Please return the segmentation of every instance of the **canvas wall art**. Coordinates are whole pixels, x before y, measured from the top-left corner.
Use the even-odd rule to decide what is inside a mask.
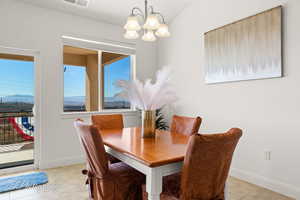
[[[206,83],[216,83],[236,81],[258,79],[280,77],[282,76],[282,7],[280,6],[247,18],[208,32],[204,34],[205,46],[205,57],[206,73],[205,77]]]

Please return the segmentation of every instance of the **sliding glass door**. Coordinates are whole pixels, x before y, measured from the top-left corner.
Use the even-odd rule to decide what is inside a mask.
[[[34,56],[29,56],[10,54],[6,54],[0,53],[0,169],[25,165],[33,164],[34,160],[35,116],[34,118]]]

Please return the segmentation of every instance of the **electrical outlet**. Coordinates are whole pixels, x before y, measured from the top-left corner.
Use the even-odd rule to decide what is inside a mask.
[[[265,160],[271,160],[271,151],[267,150],[269,151],[265,151]]]

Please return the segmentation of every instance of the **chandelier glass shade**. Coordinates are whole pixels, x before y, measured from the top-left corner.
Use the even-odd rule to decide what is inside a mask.
[[[131,14],[127,19],[127,21],[123,28],[126,30],[124,37],[127,39],[135,39],[139,38],[139,31],[141,31],[143,35],[141,40],[148,41],[156,41],[157,37],[155,36],[164,38],[170,36],[170,33],[167,25],[163,16],[163,15],[158,12],[154,12],[154,10],[152,6],[148,6],[148,0],[145,0],[145,11],[143,12],[140,8],[136,7],[132,8]],[[144,23],[141,27],[140,22]]]
[[[170,35],[170,31],[169,33],[168,26],[165,24],[160,24],[158,28],[158,29],[155,34],[159,37],[169,37]]]
[[[137,39],[139,37],[139,33],[136,31],[131,31],[129,30],[125,32],[124,37],[127,39]]]
[[[142,36],[142,40],[151,42],[156,41],[156,38],[152,30],[147,30],[147,32]]]
[[[141,25],[140,27],[139,22],[137,16],[132,15],[127,18],[127,22],[124,27],[126,30],[131,31],[139,31],[141,29]]]
[[[154,30],[158,29],[158,28],[160,24],[160,23],[156,15],[154,14],[152,14],[148,16],[144,25],[143,26],[144,29],[150,30]]]

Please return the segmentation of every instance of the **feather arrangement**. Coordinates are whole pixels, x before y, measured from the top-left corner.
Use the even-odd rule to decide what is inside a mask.
[[[147,79],[144,83],[138,80],[129,80],[131,81],[120,80],[116,82],[116,86],[123,90],[115,96],[117,96],[124,99],[129,101],[133,106],[141,110],[156,110],[161,108],[165,105],[174,103],[177,99],[176,93],[170,83],[170,79],[171,71],[169,67],[165,67],[158,71],[156,75],[156,82],[152,83],[151,79]]]

